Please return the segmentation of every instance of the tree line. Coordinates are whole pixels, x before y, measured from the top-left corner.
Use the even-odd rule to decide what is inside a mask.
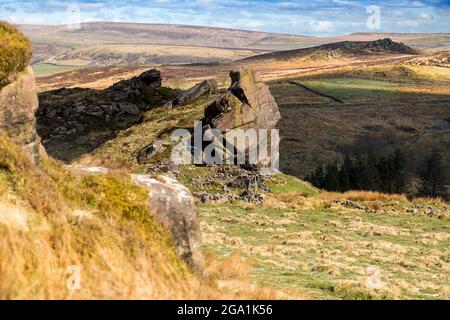
[[[383,156],[378,156],[373,153],[361,154],[361,153],[351,156],[346,156],[342,163],[334,162],[319,166],[304,179],[308,181],[318,188],[338,192],[342,192],[354,190],[376,191],[391,194],[409,194],[414,193],[414,195],[428,197],[439,197],[448,198],[448,172],[442,155],[438,150],[434,150],[426,156],[416,172],[411,172],[408,168],[408,160],[405,154],[400,150],[396,150],[390,154]],[[411,191],[411,181],[418,181],[416,191]]]

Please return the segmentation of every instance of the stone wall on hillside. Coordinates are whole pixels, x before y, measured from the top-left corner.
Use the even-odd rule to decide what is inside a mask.
[[[39,162],[39,154],[40,146],[39,139],[36,132],[36,126],[35,113],[38,107],[38,98],[37,94],[34,74],[31,68],[27,66],[27,69],[17,76],[16,80],[8,85],[0,89],[0,134],[4,134],[9,137],[19,145],[23,147],[31,156],[34,163]]]

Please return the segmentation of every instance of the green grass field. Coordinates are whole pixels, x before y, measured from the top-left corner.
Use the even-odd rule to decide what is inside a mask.
[[[338,98],[344,100],[344,101],[349,100],[362,99],[360,98],[368,99],[382,96],[387,97],[397,94],[397,90],[401,85],[382,81],[355,79],[338,78],[336,79],[327,79],[307,80],[299,81],[303,84],[311,88]]]
[[[32,66],[36,76],[48,76],[63,72],[75,70],[81,68],[76,66],[57,65],[45,63],[40,63]]]

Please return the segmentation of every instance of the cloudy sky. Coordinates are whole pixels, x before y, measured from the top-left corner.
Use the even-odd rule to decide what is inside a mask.
[[[98,21],[106,21],[150,23],[163,23],[226,27],[253,30],[312,35],[326,35],[345,34],[353,32],[450,32],[450,0],[423,0],[419,1],[403,0],[371,1],[355,0],[229,0],[129,0],[123,1],[101,0],[80,0],[76,1],[58,0],[0,0],[0,19],[19,24],[62,24],[79,19],[83,22]]]

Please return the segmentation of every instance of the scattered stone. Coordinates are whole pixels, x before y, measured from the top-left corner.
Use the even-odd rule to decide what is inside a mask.
[[[140,113],[140,111],[139,107],[133,104],[126,102],[124,103],[120,103],[119,106],[120,110],[125,113],[133,115],[136,115]]]
[[[152,158],[156,155],[165,151],[166,149],[164,145],[164,141],[159,140],[155,142],[138,151],[137,156],[137,160],[139,164],[144,164],[146,163]]]
[[[210,166],[211,175],[206,177],[200,176],[194,178],[189,182],[201,191],[194,194],[202,203],[219,202],[225,203],[235,201],[242,201],[252,203],[261,204],[263,200],[263,194],[271,191],[265,184],[271,180],[270,176],[261,175],[258,171],[249,171],[239,166]],[[223,192],[211,192],[211,190],[216,190],[219,185]]]
[[[150,175],[160,175],[162,174],[170,176],[174,178],[178,176],[180,170],[180,166],[175,164],[169,160],[170,161],[165,161],[155,165],[149,168],[147,172]]]
[[[349,200],[343,200],[339,202],[337,202],[341,205],[348,208],[354,208],[352,209],[362,210],[368,213],[376,213],[377,211],[373,209],[367,207],[357,202],[356,202]]]

